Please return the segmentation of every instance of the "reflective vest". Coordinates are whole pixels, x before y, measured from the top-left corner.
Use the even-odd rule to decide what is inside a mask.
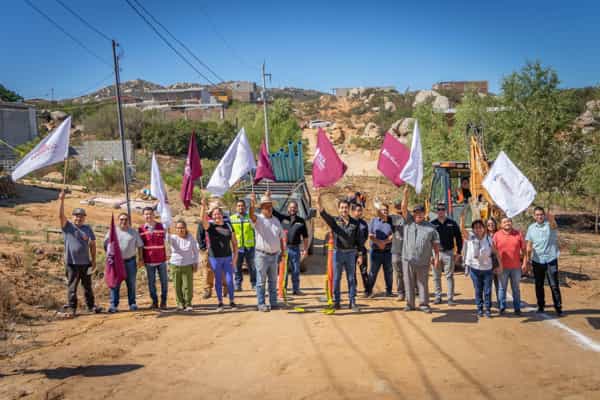
[[[139,227],[139,233],[143,242],[143,258],[145,264],[160,264],[166,261],[165,236],[165,229],[161,223],[156,223],[156,224],[153,230],[148,229],[145,224]]]
[[[230,216],[230,222],[234,232],[239,248],[251,248],[255,246],[255,233],[248,215],[240,216],[239,214],[235,214]]]

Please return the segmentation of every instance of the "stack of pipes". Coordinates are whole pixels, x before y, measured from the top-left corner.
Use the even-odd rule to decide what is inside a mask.
[[[269,154],[273,170],[277,182],[295,182],[304,178],[304,170],[302,141],[294,143],[291,139],[288,143],[287,149],[282,148],[277,152]]]

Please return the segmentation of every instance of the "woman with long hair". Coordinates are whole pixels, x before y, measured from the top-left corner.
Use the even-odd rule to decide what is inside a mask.
[[[218,302],[217,311],[220,312],[224,311],[222,282],[223,274],[225,274],[231,308],[235,310],[234,293],[233,268],[237,260],[238,248],[236,237],[233,234],[231,226],[224,221],[224,216],[221,208],[215,207],[207,213],[207,203],[204,197],[201,202],[200,217],[202,225],[208,236],[208,242],[209,262],[214,273],[215,279],[215,290],[217,294]]]
[[[177,308],[179,311],[192,312],[193,282],[193,273],[197,271],[199,259],[199,249],[197,241],[189,232],[185,221],[180,220],[175,223],[175,234],[168,234],[167,239],[170,249],[170,258],[169,262],[176,295]]]

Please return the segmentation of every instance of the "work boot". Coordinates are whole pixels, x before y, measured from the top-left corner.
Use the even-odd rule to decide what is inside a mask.
[[[159,308],[158,305],[158,303],[157,302],[153,302],[151,306],[150,305],[150,309],[154,310]]]
[[[166,310],[167,309],[167,305],[166,301],[161,301],[160,305],[160,309],[162,310]]]

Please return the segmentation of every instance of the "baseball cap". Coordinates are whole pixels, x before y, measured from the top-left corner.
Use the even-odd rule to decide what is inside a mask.
[[[425,211],[425,207],[422,205],[417,205],[413,207],[413,212],[423,212]]]
[[[81,215],[86,216],[86,213],[84,209],[82,208],[75,208],[72,213],[72,215]]]

